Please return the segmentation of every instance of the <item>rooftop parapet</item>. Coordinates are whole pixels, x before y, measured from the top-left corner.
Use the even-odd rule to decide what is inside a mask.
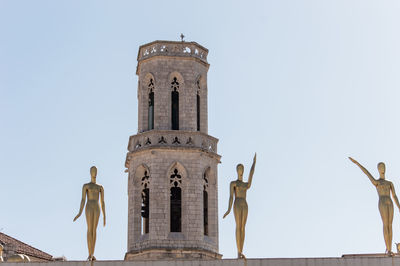
[[[138,63],[142,60],[150,58],[156,56],[167,56],[190,57],[194,57],[199,59],[207,64],[207,59],[208,51],[209,50],[195,42],[187,42],[183,41],[179,42],[171,41],[162,41],[158,40],[147,44],[145,44],[139,47],[138,58],[137,56]]]

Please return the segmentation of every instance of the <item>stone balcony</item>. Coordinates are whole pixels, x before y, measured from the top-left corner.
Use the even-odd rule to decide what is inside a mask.
[[[203,133],[199,132],[188,131],[170,130],[151,130],[131,136],[129,140],[128,149],[129,152],[135,152],[146,149],[151,148],[162,148],[166,147],[171,148],[179,147],[188,148],[195,148],[200,149],[204,151],[213,153],[217,154],[217,145],[218,139]]]
[[[137,59],[139,61],[150,58],[154,56],[169,56],[190,57],[194,57],[199,59],[207,64],[207,60],[208,50],[195,42],[184,42],[162,41],[156,41],[140,46]]]

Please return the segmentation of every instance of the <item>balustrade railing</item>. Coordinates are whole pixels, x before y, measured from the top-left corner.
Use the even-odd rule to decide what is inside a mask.
[[[151,43],[143,45],[139,48],[138,61],[155,56],[159,55],[176,56],[182,56],[195,57],[207,63],[208,50],[195,42],[182,42],[160,41],[156,41]]]

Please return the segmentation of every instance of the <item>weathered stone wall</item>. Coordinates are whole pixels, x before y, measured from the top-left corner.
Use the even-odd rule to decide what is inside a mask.
[[[174,56],[156,56],[139,61],[138,66],[138,73],[139,78],[138,91],[138,108],[139,118],[138,133],[143,132],[148,130],[148,117],[149,81],[153,78],[155,107],[154,114],[154,129],[159,130],[171,130],[171,83],[173,78],[176,77],[179,83],[179,129],[189,131],[197,131],[197,119],[196,96],[198,90],[200,97],[200,131],[204,133],[208,133],[207,88],[207,73],[209,65],[206,62],[195,57],[181,56],[178,54]],[[199,81],[200,90],[198,88],[197,81]]]
[[[186,248],[207,250],[218,253],[218,202],[217,165],[219,161],[219,156],[199,149],[175,148],[167,147],[148,149],[136,152],[130,165],[128,191],[129,202],[128,251],[135,252],[152,248],[159,248],[182,249]],[[182,177],[182,233],[170,232],[170,183],[169,179],[173,168],[177,168]],[[148,169],[150,177],[150,231],[148,235],[141,235],[140,209],[141,205],[141,170],[144,168]],[[203,174],[208,171],[209,184],[208,191],[208,222],[209,234],[205,237],[203,229]]]

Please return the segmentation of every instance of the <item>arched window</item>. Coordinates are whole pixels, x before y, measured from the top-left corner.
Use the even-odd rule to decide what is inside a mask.
[[[197,120],[197,131],[200,131],[200,80],[198,80],[196,86],[197,84],[197,93],[196,98]]]
[[[176,77],[174,77],[172,82],[171,83],[171,90],[172,88],[171,97],[171,114],[172,130],[179,130],[179,91],[178,93],[179,86],[179,82],[178,82]]]
[[[144,175],[141,179],[142,193],[141,192],[142,200],[141,211],[142,229],[141,227],[142,234],[146,234],[149,233],[149,198],[150,194],[149,193],[149,176],[147,172],[145,170]]]
[[[203,221],[204,231],[204,235],[208,235],[208,196],[208,178],[206,173],[204,173],[203,178]]]
[[[150,79],[150,81],[148,85],[149,92],[148,105],[148,130],[150,130],[154,129],[154,86],[153,79]]]
[[[172,175],[170,177],[170,231],[173,232],[181,232],[182,230],[182,226],[181,222],[182,218],[182,192],[181,188],[182,178],[177,169],[175,168]]]

